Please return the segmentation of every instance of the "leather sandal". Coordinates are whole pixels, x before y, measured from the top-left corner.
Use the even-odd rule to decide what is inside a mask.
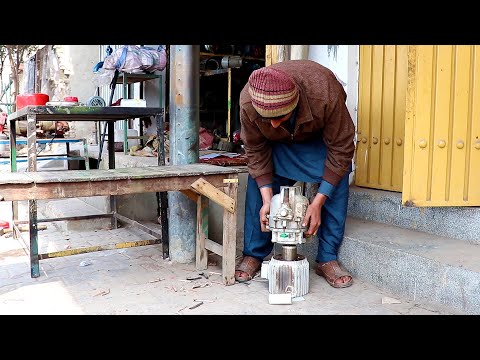
[[[353,283],[353,276],[340,266],[337,260],[333,260],[325,263],[318,264],[316,268],[316,274],[325,278],[329,285],[335,288],[343,288],[351,286]],[[336,283],[336,280],[344,276],[350,277],[349,281],[342,283]]]
[[[239,282],[244,282],[252,280],[252,279],[261,268],[262,262],[255,258],[250,256],[245,256],[235,270],[235,280]]]

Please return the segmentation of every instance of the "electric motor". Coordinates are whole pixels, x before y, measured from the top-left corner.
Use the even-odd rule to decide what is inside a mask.
[[[273,196],[271,202],[269,220],[267,228],[272,231],[272,242],[277,243],[290,245],[303,244],[306,240],[303,233],[308,229],[302,225],[309,203],[308,198],[302,195],[300,186],[280,186],[280,193]]]

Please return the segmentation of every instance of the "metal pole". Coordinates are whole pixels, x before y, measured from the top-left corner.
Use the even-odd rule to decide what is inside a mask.
[[[199,63],[200,45],[172,45],[170,53],[170,73],[169,118],[170,164],[175,165],[197,163],[199,159]],[[169,215],[168,219],[169,227],[169,251],[171,262],[188,263],[195,261],[196,231],[196,204],[179,192],[168,192]]]

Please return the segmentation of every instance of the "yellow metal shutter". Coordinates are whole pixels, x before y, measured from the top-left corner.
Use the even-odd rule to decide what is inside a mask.
[[[405,152],[404,181],[402,201],[405,205],[418,206],[480,206],[480,46],[454,45],[423,46],[409,46],[408,59],[408,82],[405,131]]]
[[[402,188],[404,149],[405,106],[407,89],[408,53],[408,46],[383,45],[361,45],[359,63],[359,93],[355,181],[356,185],[365,187],[396,191],[400,192]]]

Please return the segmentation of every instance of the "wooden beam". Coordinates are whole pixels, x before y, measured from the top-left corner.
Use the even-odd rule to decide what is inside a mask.
[[[235,275],[236,241],[237,217],[237,212],[229,212],[224,209],[223,220],[223,235],[222,258],[222,270],[223,282],[227,285],[233,285],[235,282]],[[229,183],[225,190],[226,196],[229,196],[235,203],[237,200],[238,183]],[[229,176],[229,178],[236,178],[236,176]]]
[[[206,197],[198,195],[192,191],[198,199],[197,202],[197,209],[196,246],[196,270],[203,270],[207,269],[208,265],[208,255],[206,247],[206,241],[208,237],[208,218],[209,210],[208,205],[209,201]]]
[[[180,192],[186,196],[191,200],[195,202],[197,202],[198,198],[200,195],[191,190],[187,190],[189,189],[185,190],[180,190]]]
[[[211,200],[215,202],[231,213],[235,213],[236,207],[236,201],[213,185],[204,179],[200,178],[191,184],[191,187],[197,192],[207,197]]]
[[[223,256],[223,246],[214,241],[210,239],[205,239],[205,248],[210,251],[218,255]]]
[[[11,201],[35,199],[39,200],[97,196],[119,195],[154,192],[171,191],[190,190],[192,182],[198,179],[197,175],[188,176],[148,178],[138,179],[114,179],[95,181],[73,181],[42,183],[12,184],[0,184],[0,196],[3,196],[3,201]],[[213,186],[223,187],[224,174],[215,174],[213,175],[204,175]],[[115,173],[116,169],[111,171]]]

